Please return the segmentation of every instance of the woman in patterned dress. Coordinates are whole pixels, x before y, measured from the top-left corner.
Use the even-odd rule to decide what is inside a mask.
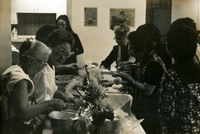
[[[173,22],[167,34],[167,38],[166,42],[168,54],[173,58],[174,58],[175,62],[169,70],[163,76],[160,90],[160,94],[159,105],[160,103],[159,111],[159,115],[161,123],[161,133],[166,134],[199,134],[200,132],[199,128],[200,128],[200,86],[200,65],[194,62],[194,58],[197,46],[197,35],[195,30],[188,26],[176,24],[178,22]]]
[[[132,32],[128,35],[129,43],[130,41],[129,51],[129,55],[130,55],[136,58],[137,65],[133,71],[131,76],[125,73],[121,72],[118,74],[114,74],[114,76],[119,76],[124,80],[128,81],[129,85],[126,86],[130,86],[128,92],[133,96],[132,111],[133,113],[136,117],[138,119],[144,118],[144,120],[141,124],[147,134],[156,134],[159,127],[158,124],[160,122],[156,122],[155,118],[157,117],[158,113],[157,111],[158,107],[158,102],[157,104],[158,96],[158,88],[163,74],[166,69],[165,65],[162,60],[154,50],[153,44],[151,38],[143,32],[138,31],[136,32]],[[127,89],[125,86],[123,87]]]

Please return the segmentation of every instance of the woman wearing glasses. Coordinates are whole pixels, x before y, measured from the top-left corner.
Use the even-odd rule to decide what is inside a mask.
[[[123,24],[117,24],[119,25],[115,25],[113,29],[112,29],[114,32],[115,37],[113,38],[116,42],[119,45],[115,45],[112,50],[106,58],[106,59],[101,62],[100,68],[103,69],[110,69],[111,64],[115,62],[116,62],[117,67],[121,61],[128,61],[129,57],[128,52],[128,42],[129,44],[127,37],[127,35],[130,30],[131,29],[127,26],[129,25]]]
[[[45,40],[46,40],[46,43],[45,44],[51,49],[52,53],[51,53],[47,62],[48,63],[46,67],[34,77],[35,87],[36,90],[35,95],[36,100],[40,103],[41,102],[55,98],[58,98],[68,102],[73,101],[72,98],[69,97],[65,94],[59,90],[56,90],[59,88],[56,86],[55,79],[55,66],[61,65],[65,62],[68,57],[70,57],[70,53],[73,47],[74,39],[72,35],[67,31],[63,30],[56,29],[48,35]]]
[[[36,74],[42,70],[47,64],[48,59],[50,54],[51,54],[51,50],[42,43],[38,41],[32,42],[26,41],[21,44],[20,50],[19,60],[20,59],[19,65],[14,65],[8,68],[2,75],[1,80],[3,96],[2,102],[2,117],[3,123],[4,132],[9,134],[13,132],[15,133],[36,132],[40,131],[42,123],[37,121],[37,117],[39,114],[47,112],[51,107],[57,110],[62,110],[65,106],[64,102],[60,101],[54,100],[45,101],[37,105],[34,95],[35,91],[34,89],[34,85],[32,80]]]
[[[74,42],[74,47],[71,51],[71,55],[72,54],[63,64],[77,63],[77,55],[83,54],[84,52],[84,50],[81,42],[78,36],[72,29],[67,15],[61,15],[57,18],[55,26],[56,29],[61,29],[65,30],[69,32],[73,35],[75,41]]]

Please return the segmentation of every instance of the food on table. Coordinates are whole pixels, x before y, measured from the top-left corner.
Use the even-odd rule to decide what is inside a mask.
[[[122,84],[113,84],[112,87],[114,89],[121,89],[123,87]]]
[[[117,85],[121,84],[122,80],[122,78],[121,77],[116,77],[113,81],[115,82],[113,83]]]

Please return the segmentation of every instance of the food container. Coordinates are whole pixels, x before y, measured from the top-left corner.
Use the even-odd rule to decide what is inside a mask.
[[[100,127],[100,134],[114,134],[114,130],[116,129],[117,123],[119,122],[118,118],[117,120],[109,121],[111,120],[105,120],[104,124]]]
[[[50,113],[49,112],[49,116],[51,121],[51,126],[53,130],[53,132],[60,133],[69,133],[69,134],[73,133],[72,124],[73,126],[73,123],[79,118],[76,118],[76,113],[72,111],[73,112],[63,111],[54,111]]]
[[[137,65],[134,63],[128,63],[130,64],[125,64],[121,66],[120,65],[117,69],[118,72],[124,72],[130,74],[131,74],[131,73],[133,70]]]

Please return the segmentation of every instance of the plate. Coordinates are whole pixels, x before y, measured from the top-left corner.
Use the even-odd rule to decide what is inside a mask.
[[[112,87],[106,87],[105,90],[106,93],[120,93],[121,94],[122,93],[123,95],[123,92],[117,89],[113,89]]]

